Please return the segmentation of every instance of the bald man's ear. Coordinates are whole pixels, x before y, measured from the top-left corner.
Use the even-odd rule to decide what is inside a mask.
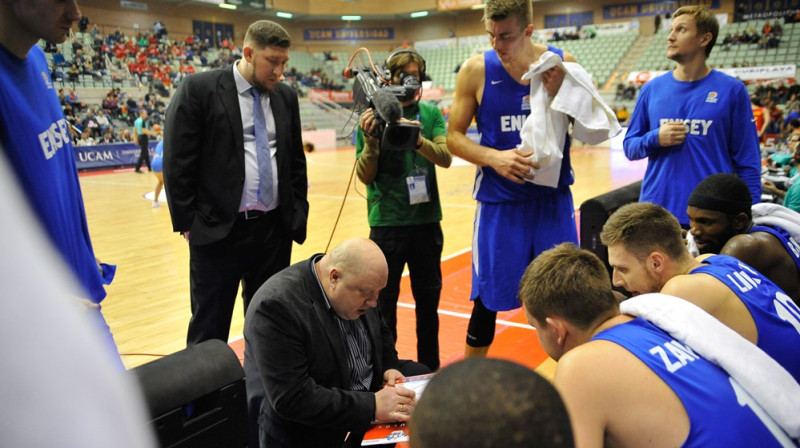
[[[332,288],[340,281],[342,277],[340,272],[335,268],[331,268],[328,275],[328,279],[330,284]]]

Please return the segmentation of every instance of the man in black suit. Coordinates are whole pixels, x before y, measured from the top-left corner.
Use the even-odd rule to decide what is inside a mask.
[[[245,317],[245,368],[251,419],[258,416],[258,443],[250,442],[262,448],[332,448],[360,446],[362,436],[373,419],[407,421],[416,402],[414,392],[399,385],[395,387],[383,387],[384,382],[391,386],[402,377],[392,334],[376,309],[379,292],[387,283],[388,266],[380,248],[371,240],[358,238],[346,241],[325,255],[319,254],[291,266],[268,280],[257,293]]]
[[[191,316],[186,343],[192,345],[214,338],[227,341],[238,285],[242,283],[245,310],[254,294],[267,278],[289,265],[293,240],[301,244],[305,239],[308,210],[306,165],[302,144],[298,102],[295,92],[279,81],[286,66],[291,39],[286,30],[274,22],[263,20],[252,24],[247,31],[242,52],[243,58],[227,68],[192,75],[183,80],[167,110],[163,157],[165,187],[174,230],[181,233],[190,245]]]

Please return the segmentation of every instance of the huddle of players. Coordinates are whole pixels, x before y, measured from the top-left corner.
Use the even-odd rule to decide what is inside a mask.
[[[413,448],[426,448],[450,443],[468,446],[582,446],[796,446],[800,422],[792,409],[758,402],[759,395],[741,386],[742,377],[719,367],[731,363],[751,364],[755,361],[738,352],[736,361],[719,356],[712,362],[680,339],[680,333],[670,333],[641,317],[626,314],[612,291],[606,267],[597,256],[566,242],[540,254],[528,267],[520,283],[519,298],[544,350],[559,363],[554,378],[555,394],[537,374],[499,360],[471,359],[444,368],[430,383],[409,422]],[[690,302],[717,319],[716,326],[740,334],[747,349],[760,350],[778,363],[770,367],[745,367],[758,375],[754,382],[765,383],[782,367],[785,383],[760,384],[767,392],[796,398],[800,376],[800,310],[797,295],[790,297],[774,283],[800,284],[792,236],[786,244],[763,226],[753,226],[748,186],[735,175],[715,174],[702,181],[690,195],[688,210],[693,234],[703,254],[696,258],[689,254],[678,219],[663,207],[647,202],[629,204],[618,209],[602,228],[601,239],[608,249],[614,284],[636,295],[662,292],[632,300],[628,304],[642,300]],[[758,247],[766,267],[763,273],[729,254],[749,245]],[[781,277],[784,261],[795,271],[791,279]],[[714,328],[691,329],[711,339]],[[488,444],[469,445],[469,440],[489,440]],[[714,341],[713,346],[728,344],[727,340]]]

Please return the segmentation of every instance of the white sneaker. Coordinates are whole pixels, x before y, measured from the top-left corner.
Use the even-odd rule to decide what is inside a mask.
[[[157,208],[161,206],[160,205],[158,201],[153,201],[152,206],[153,208]]]

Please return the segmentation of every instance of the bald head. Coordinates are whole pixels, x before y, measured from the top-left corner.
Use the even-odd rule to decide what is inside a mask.
[[[363,272],[373,270],[377,272],[385,271],[388,276],[388,266],[381,250],[372,240],[365,238],[354,238],[342,242],[331,251],[328,257],[330,265],[336,267],[341,271],[346,272]]]
[[[386,286],[388,275],[388,266],[385,258],[380,248],[371,240],[364,238],[354,238],[343,242],[321,259],[317,266],[318,274],[332,307],[340,318],[350,320],[358,318],[371,308],[377,306],[378,293]]]

